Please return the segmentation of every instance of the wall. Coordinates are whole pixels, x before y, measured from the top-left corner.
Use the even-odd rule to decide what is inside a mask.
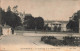
[[[2,28],[2,31],[3,35],[11,35],[12,34],[11,31],[12,33],[11,29],[12,28]]]
[[[66,24],[67,26],[67,23],[63,23],[61,27],[62,27],[61,30],[62,31],[67,31]]]

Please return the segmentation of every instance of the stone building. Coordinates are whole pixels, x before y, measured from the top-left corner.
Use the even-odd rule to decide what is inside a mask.
[[[48,24],[48,27],[50,27],[51,28],[51,31],[67,31],[66,25],[67,25],[68,21],[46,21],[44,22],[44,25]],[[60,28],[58,29],[58,28]],[[60,29],[60,30],[59,29]]]
[[[2,34],[5,35],[11,35],[12,33],[11,27],[5,24],[2,28]]]

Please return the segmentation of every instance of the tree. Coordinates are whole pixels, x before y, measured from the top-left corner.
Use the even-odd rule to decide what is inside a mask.
[[[0,9],[0,13],[1,17],[0,15],[0,21],[2,25],[5,23],[4,17],[5,19],[5,12],[1,7]]]
[[[36,17],[35,20],[35,28],[39,29],[43,29],[44,27],[44,21],[42,17]]]
[[[24,18],[24,21],[29,20],[35,18],[30,14],[26,14]]]
[[[14,13],[18,15],[19,14],[17,8],[19,7],[17,5],[12,8],[12,9]]]
[[[0,8],[0,37],[2,34],[2,28],[1,23],[2,25],[2,8]]]
[[[9,6],[8,5],[7,11],[11,11],[11,7]]]
[[[44,21],[42,17],[38,17],[34,18],[31,14],[26,14],[25,18],[24,19],[24,23],[23,23],[25,28],[28,29],[43,29],[44,27]]]
[[[23,22],[25,29],[34,29],[35,27],[34,21],[34,17],[30,14],[26,14],[25,18],[24,19],[24,24]]]
[[[75,29],[76,24],[75,21],[71,20],[70,20],[68,24],[67,23],[67,28],[72,30],[73,32]]]
[[[51,26],[50,28],[48,23],[44,25],[43,29],[47,31],[51,30]]]
[[[79,25],[80,13],[80,9],[78,12],[73,14],[72,19],[72,21],[71,19],[67,25],[67,28],[70,29],[75,32],[79,32]]]
[[[6,13],[6,17],[3,19],[5,20],[6,24],[14,28],[20,25],[21,25],[21,18],[19,16],[12,12],[10,6],[9,6]]]

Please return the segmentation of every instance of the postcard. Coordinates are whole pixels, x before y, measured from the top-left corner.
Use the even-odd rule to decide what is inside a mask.
[[[0,0],[0,51],[80,51],[80,0]]]

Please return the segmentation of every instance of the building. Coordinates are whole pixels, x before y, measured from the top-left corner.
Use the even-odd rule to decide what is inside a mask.
[[[2,34],[5,35],[11,35],[12,33],[11,27],[5,24],[4,25],[3,27],[2,25]]]
[[[47,23],[49,28],[50,26],[51,30],[52,31],[67,31],[66,24],[67,26],[68,21],[46,21],[45,20],[44,25],[47,25]]]

